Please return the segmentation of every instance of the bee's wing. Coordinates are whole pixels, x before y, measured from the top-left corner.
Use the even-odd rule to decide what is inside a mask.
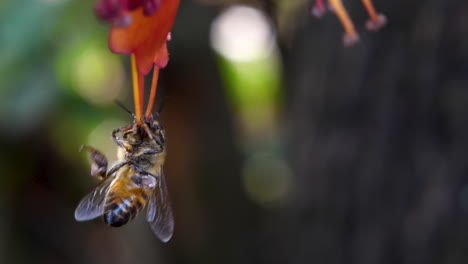
[[[105,198],[107,193],[114,178],[115,177],[109,177],[105,179],[105,180],[98,184],[94,190],[83,198],[78,205],[75,211],[75,219],[78,221],[85,221],[93,219],[102,215],[103,214],[104,204]]]
[[[151,228],[156,235],[162,242],[166,242],[170,240],[172,236],[174,228],[174,223],[172,210],[168,192],[163,171],[160,169],[159,177],[157,186],[154,190],[149,202],[147,214],[147,220],[150,224]]]

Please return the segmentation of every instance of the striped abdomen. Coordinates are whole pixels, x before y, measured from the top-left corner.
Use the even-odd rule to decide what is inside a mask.
[[[134,181],[131,179],[122,179],[115,182],[107,194],[104,209],[104,221],[111,226],[118,227],[123,225],[135,218],[138,214],[145,206],[148,198],[148,194],[138,186],[134,186]]]

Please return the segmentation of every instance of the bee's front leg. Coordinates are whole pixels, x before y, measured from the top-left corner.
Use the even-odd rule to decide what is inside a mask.
[[[108,162],[106,157],[102,153],[95,149],[89,146],[82,146],[79,151],[87,151],[91,160],[91,175],[98,178],[102,179],[106,178],[107,174],[106,175]]]
[[[134,130],[134,124],[132,124],[120,128],[114,129],[112,133],[112,137],[115,143],[122,148],[128,150],[132,147],[130,146],[118,137],[118,134],[121,133],[127,134],[130,131]]]
[[[124,166],[128,164],[128,162],[122,162],[117,164],[112,168],[111,168],[107,174],[107,176],[109,176],[113,174],[123,167]]]

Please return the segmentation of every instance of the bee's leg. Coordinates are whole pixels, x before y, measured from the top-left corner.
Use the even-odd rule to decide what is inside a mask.
[[[91,161],[91,175],[98,178],[102,179],[106,178],[107,167],[108,163],[107,159],[102,153],[95,149],[91,147],[87,146],[81,146],[80,151],[86,150],[85,151],[89,152]]]
[[[162,144],[164,144],[166,140],[165,133],[163,129],[161,128],[159,131],[159,133],[160,137],[159,137],[162,142]]]
[[[107,177],[110,176],[116,172],[124,166],[128,164],[128,162],[122,162],[120,163],[119,163],[115,165],[108,171],[107,176]]]
[[[163,152],[164,150],[164,145],[163,140],[159,137],[155,137],[155,139],[154,139],[156,143],[159,147],[160,148],[160,152]]]
[[[162,127],[159,123],[159,122],[155,120],[150,126],[151,130],[153,131],[157,131],[159,135],[157,136],[155,136],[155,142],[159,145],[162,150],[165,142],[165,135],[164,131]]]
[[[147,176],[151,176],[156,178],[157,176],[154,175],[149,172],[146,171],[142,169],[137,166],[133,166],[133,167],[135,170],[137,172],[142,175]]]
[[[163,150],[164,152],[164,140],[165,142],[164,134],[160,132],[160,136],[156,135],[153,136],[149,127],[145,123],[144,128],[148,135],[150,135],[150,138],[153,139],[160,149],[162,153]],[[151,129],[156,130],[162,131],[161,127],[158,124],[156,128],[155,126],[151,125]]]
[[[114,141],[119,147],[129,150],[130,148],[130,146],[123,141],[118,137],[118,133],[127,133],[128,131],[132,131],[134,128],[134,124],[132,124],[120,128],[114,129],[112,133],[112,137]]]
[[[143,128],[151,140],[152,138],[153,140],[153,136],[150,130],[148,125],[144,122],[143,121],[142,126]]]
[[[161,152],[164,151],[164,147],[160,137],[156,136],[153,136],[153,135],[149,127],[146,123],[143,123],[142,126],[145,131],[148,135],[150,139],[154,140],[161,150]]]
[[[127,139],[128,135],[131,134],[135,134],[135,131],[133,130],[130,130],[123,132],[123,138],[126,139]]]
[[[155,120],[150,124],[150,128],[153,130],[158,130],[162,129],[162,128],[158,121],[156,120]]]
[[[141,154],[144,155],[151,155],[158,154],[164,151],[161,149],[151,149],[146,151],[145,151]]]

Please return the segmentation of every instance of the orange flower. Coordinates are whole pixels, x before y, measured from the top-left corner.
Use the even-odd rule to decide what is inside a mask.
[[[150,118],[155,98],[159,73],[159,69],[163,68],[167,65],[169,58],[166,41],[170,39],[170,31],[174,23],[180,0],[102,0],[96,4],[95,9],[97,16],[104,20],[113,23],[109,38],[109,47],[112,52],[120,54],[131,54],[134,92],[135,112],[137,123],[141,124],[143,98],[144,76],[148,74],[154,64],[153,78],[149,101],[144,118]]]
[[[343,40],[345,46],[349,46],[355,44],[359,40],[359,36],[356,32],[354,25],[341,1],[342,0],[329,0],[330,7],[335,13],[342,24],[345,30],[345,34]],[[367,30],[372,31],[377,31],[386,24],[386,17],[382,14],[377,13],[372,3],[372,0],[361,0],[367,11],[370,17],[370,19],[366,22],[366,26]],[[321,17],[325,13],[326,9],[324,2],[324,0],[316,0],[315,4],[311,11],[313,15],[317,17]]]
[[[161,0],[159,8],[153,15],[149,16],[145,15],[142,7],[128,13],[132,19],[131,24],[126,27],[113,26],[110,33],[109,44],[111,51],[121,54],[135,54],[139,72],[146,75],[150,70],[154,62],[159,62],[159,68],[165,67],[167,62],[167,50],[165,47],[167,37],[173,25],[180,0]]]

